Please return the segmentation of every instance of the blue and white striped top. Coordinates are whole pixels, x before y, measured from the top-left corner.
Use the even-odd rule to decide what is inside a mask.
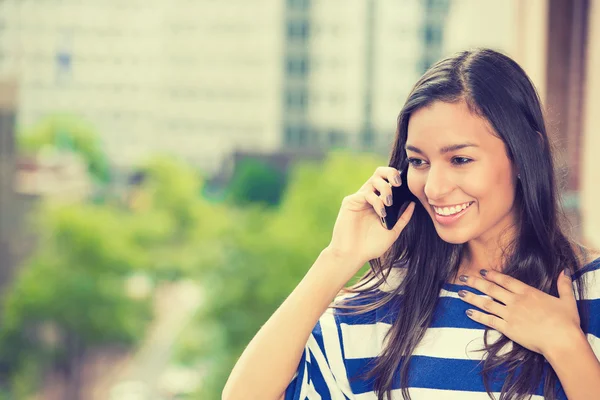
[[[369,370],[366,365],[381,353],[383,346],[383,338],[393,322],[389,303],[378,309],[359,315],[344,315],[343,311],[327,310],[322,316],[309,337],[296,374],[285,393],[285,399],[334,399],[377,400],[372,381],[363,380],[360,375]],[[413,400],[433,399],[440,400],[478,400],[489,399],[483,384],[480,362],[485,353],[477,350],[484,348],[483,337],[485,326],[466,317],[465,311],[474,306],[462,301],[457,294],[460,289],[469,290],[480,295],[484,294],[470,287],[446,283],[440,292],[440,298],[435,310],[433,321],[421,342],[413,354],[409,379],[409,392]],[[577,302],[588,302],[589,331],[587,337],[596,355],[600,358],[600,257],[578,271],[572,278],[577,280],[585,273],[587,285],[586,298]],[[378,288],[382,295],[401,280],[401,272],[388,278],[388,285]],[[498,399],[504,379],[492,379],[490,383],[492,392]],[[543,380],[531,399],[543,400]],[[365,299],[355,293],[348,304],[365,304]],[[403,397],[398,385],[392,392],[392,400],[399,400]],[[500,334],[496,331],[487,334],[491,343]],[[567,399],[560,386],[558,399]],[[501,371],[493,377],[502,378]]]

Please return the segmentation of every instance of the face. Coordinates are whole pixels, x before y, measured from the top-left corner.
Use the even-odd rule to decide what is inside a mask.
[[[420,109],[412,114],[409,121],[406,149],[409,162],[408,187],[428,212],[440,237],[446,242],[460,244],[475,240],[487,241],[498,237],[505,228],[514,226],[514,204],[516,176],[506,152],[504,142],[493,134],[493,130],[486,120],[471,113],[464,102],[450,103],[436,102],[426,108]]]

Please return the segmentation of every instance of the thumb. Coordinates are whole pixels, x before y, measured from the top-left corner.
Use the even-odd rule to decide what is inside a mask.
[[[414,211],[415,207],[415,202],[410,202],[410,203],[398,219],[396,223],[392,229],[397,238],[406,226],[410,220]]]
[[[575,301],[575,296],[574,294],[571,273],[568,269],[564,269],[560,274],[557,281],[557,288],[560,299],[565,299],[565,298],[570,300]]]

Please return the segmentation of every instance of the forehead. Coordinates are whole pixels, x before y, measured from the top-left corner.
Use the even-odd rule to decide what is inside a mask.
[[[491,146],[496,147],[503,142],[495,133],[487,120],[471,112],[465,102],[448,103],[437,101],[428,106],[413,112],[409,120],[407,144],[423,148],[430,146],[438,147],[466,142],[470,142],[476,144],[484,149]]]

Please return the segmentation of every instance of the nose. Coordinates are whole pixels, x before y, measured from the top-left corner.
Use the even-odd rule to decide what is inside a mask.
[[[454,186],[453,182],[450,178],[445,172],[443,168],[436,168],[432,166],[429,170],[427,175],[427,179],[424,188],[424,192],[427,197],[430,201],[436,202],[441,199],[448,195],[453,190]]]

